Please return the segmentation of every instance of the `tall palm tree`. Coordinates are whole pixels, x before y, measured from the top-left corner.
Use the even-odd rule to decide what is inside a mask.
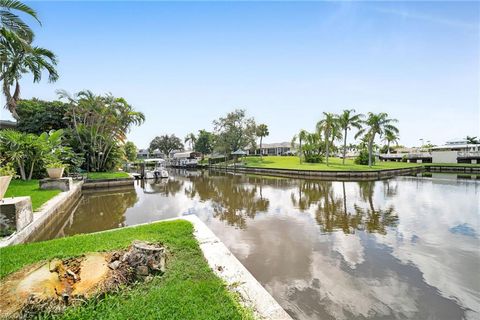
[[[339,132],[338,129],[338,124],[337,117],[335,114],[328,112],[323,112],[325,118],[318,122],[316,127],[318,132],[323,135],[325,140],[326,162],[328,167],[329,163],[330,143],[333,147],[333,140],[337,137]]]
[[[356,133],[355,138],[362,136],[366,139],[368,146],[369,159],[368,163],[370,168],[372,166],[372,162],[373,146],[375,139],[377,135],[382,136],[391,132],[391,133],[398,134],[399,132],[398,128],[393,124],[398,122],[398,120],[389,118],[387,113],[379,113],[377,114],[369,112],[367,119],[363,122],[365,126]]]
[[[0,39],[8,35],[12,37],[16,38],[17,41],[24,41],[23,44],[26,44],[32,41],[33,37],[33,33],[29,26],[19,17],[17,13],[23,13],[33,17],[36,21],[40,23],[35,10],[19,1],[15,0],[0,0]]]
[[[391,143],[395,143],[398,145],[399,138],[398,134],[392,131],[387,131],[384,136],[383,141],[385,141],[387,144],[387,154],[390,154],[390,145]]]
[[[48,78],[49,82],[55,82],[58,78],[58,74],[56,69],[57,59],[54,53],[47,49],[31,45],[30,49],[25,49],[17,39],[11,37],[0,43],[0,58],[1,56],[0,67],[1,72],[0,79],[2,82],[2,90],[6,100],[5,108],[9,110],[17,121],[19,117],[16,111],[17,103],[20,98],[20,86],[19,81],[24,74],[29,73],[33,74],[33,82],[39,82],[42,77],[42,73],[44,70],[48,72]],[[11,90],[13,86],[13,93]]]
[[[296,142],[298,138],[299,144],[298,152],[300,164],[302,163],[302,142],[306,140],[306,139],[309,134],[306,130],[302,129],[301,129],[299,133],[292,138],[291,143],[292,149],[295,148]]]
[[[188,133],[184,140],[185,143],[189,143],[190,145],[190,149],[193,150],[195,146],[196,141],[197,139],[194,133]]]
[[[263,137],[265,137],[269,135],[269,133],[268,126],[265,124],[261,124],[257,126],[256,131],[256,136],[259,137],[260,137],[260,154],[261,158],[263,158],[262,149],[262,145]]]
[[[345,164],[345,160],[347,147],[347,137],[348,131],[353,127],[361,130],[363,114],[356,114],[354,109],[349,110],[344,110],[338,117],[338,123],[340,128],[343,132],[343,159],[342,163]]]

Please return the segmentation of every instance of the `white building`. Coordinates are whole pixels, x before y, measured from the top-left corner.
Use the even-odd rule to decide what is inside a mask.
[[[261,154],[265,156],[271,155],[270,156],[288,155],[294,153],[294,151],[291,147],[291,143],[287,142],[283,142],[281,143],[263,143],[262,145],[262,149],[258,148],[255,150],[245,150],[248,154],[249,155],[259,155]]]
[[[433,163],[480,163],[480,144],[468,144],[466,140],[456,140],[454,141],[448,141],[445,145],[433,147],[431,148],[432,160]]]

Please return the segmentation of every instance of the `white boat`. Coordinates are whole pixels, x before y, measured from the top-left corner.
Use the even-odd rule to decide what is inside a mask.
[[[165,167],[165,160],[163,159],[147,159],[143,161],[147,164],[148,163],[154,163],[155,165],[154,169],[153,170],[149,170],[145,169],[145,173],[144,178],[147,179],[168,178],[169,176],[168,172]]]

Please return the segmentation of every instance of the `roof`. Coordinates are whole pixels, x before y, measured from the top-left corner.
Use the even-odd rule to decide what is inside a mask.
[[[281,142],[279,143],[264,143],[262,144],[262,148],[278,148],[282,147],[283,148],[287,147],[290,148],[291,146],[291,142]]]
[[[231,153],[233,155],[244,155],[248,154],[244,151],[239,149],[240,150],[237,150]]]
[[[456,149],[460,148],[460,149],[464,148],[464,149],[477,146],[479,145],[475,144],[468,144],[465,143],[461,144],[446,144],[441,146],[437,146],[430,148],[433,150],[451,149]]]
[[[193,151],[190,151],[186,152],[178,152],[174,154],[173,153],[173,158],[188,158],[190,157],[192,153],[194,153]]]
[[[17,122],[8,120],[0,120],[0,129],[6,129],[15,128],[17,126]]]

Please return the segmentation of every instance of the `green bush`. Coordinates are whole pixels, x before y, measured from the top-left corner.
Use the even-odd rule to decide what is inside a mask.
[[[355,164],[364,165],[368,165],[369,163],[369,155],[368,150],[364,149],[362,150],[361,150],[358,156],[354,159]],[[375,157],[372,156],[372,166],[375,162]]]
[[[323,156],[319,154],[307,154],[309,155],[305,155],[305,162],[310,163],[322,163],[323,161]]]

